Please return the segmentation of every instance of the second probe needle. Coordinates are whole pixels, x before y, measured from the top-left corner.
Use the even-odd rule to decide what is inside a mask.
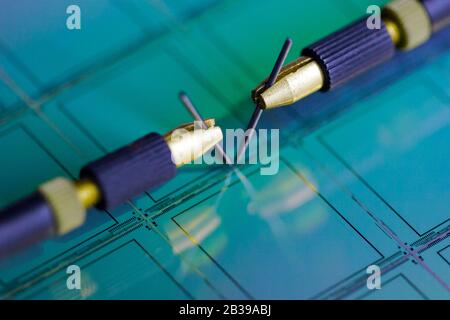
[[[264,85],[264,90],[270,88],[276,81],[292,46],[292,38],[287,38],[284,43],[269,77],[267,81]],[[252,138],[255,130],[263,111],[258,102],[257,102],[253,113],[247,126],[246,132],[249,131],[248,135],[245,135],[244,142],[241,146],[239,150],[237,158],[237,162],[239,162]]]
[[[200,122],[202,129],[205,129],[207,126],[204,120],[197,110],[188,96],[185,92],[180,92],[179,95],[180,100],[187,109],[191,114],[196,121]],[[232,164],[231,160],[220,145],[216,144],[216,149],[221,155],[227,164]]]
[[[181,101],[186,108],[196,121],[200,122],[203,128],[207,126],[205,121],[196,108],[190,99],[188,95],[184,92],[180,92],[179,97]],[[255,190],[252,185],[248,180],[245,175],[242,174],[239,169],[233,166],[233,169],[237,176],[241,181],[246,188],[251,197],[255,194]],[[220,153],[222,157],[228,165],[232,165],[233,163],[223,149],[219,143],[215,145],[216,150]]]
[[[283,67],[277,80],[271,88],[267,89],[265,80],[252,91],[252,98],[264,109],[268,109],[291,105],[296,102],[318,91],[326,92],[343,85],[363,73],[391,59],[398,50],[409,51],[425,43],[434,33],[450,24],[450,0],[391,0],[382,8],[380,25],[376,28],[369,28],[366,15],[331,34],[302,49],[300,57]]]

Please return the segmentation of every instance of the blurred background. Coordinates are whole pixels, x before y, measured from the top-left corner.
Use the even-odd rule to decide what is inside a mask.
[[[449,234],[450,190],[449,142],[450,134],[450,33],[445,29],[411,53],[400,53],[391,61],[363,75],[334,92],[314,95],[290,107],[264,112],[259,128],[280,128],[280,170],[276,176],[260,176],[258,165],[241,166],[244,180],[223,167],[188,167],[180,169],[177,177],[164,186],[141,195],[113,212],[90,211],[86,225],[65,236],[41,243],[0,264],[0,298],[7,299],[387,299],[450,299],[448,288],[450,252]],[[365,14],[368,5],[387,3],[379,0],[262,1],[95,0],[0,0],[0,203],[2,207],[32,191],[41,182],[58,175],[77,177],[79,169],[86,163],[151,131],[163,133],[192,119],[178,99],[178,93],[185,90],[204,117],[213,117],[222,128],[244,128],[254,108],[249,92],[269,74],[286,36],[294,40],[287,62],[297,58],[302,48]],[[375,264],[382,269],[382,290],[368,291],[366,267]],[[66,268],[72,264],[81,266],[82,290],[68,290]],[[81,8],[81,30],[68,30],[66,8],[74,4]]]

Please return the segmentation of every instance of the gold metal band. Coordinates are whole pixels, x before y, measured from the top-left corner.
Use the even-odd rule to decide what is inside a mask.
[[[292,63],[286,66],[286,70],[291,71],[279,79],[272,87],[261,93],[260,98],[262,103],[261,106],[265,109],[269,109],[282,106],[289,105],[321,89],[324,82],[324,75],[319,65],[312,59],[308,57],[301,57]]]
[[[383,19],[390,35],[397,47],[403,50],[410,50],[420,45],[430,38],[432,31],[432,26],[426,10],[418,0],[394,0],[386,5],[383,9]]]
[[[56,224],[56,233],[60,235],[64,234],[82,225],[86,217],[86,211],[78,196],[76,187],[71,180],[62,177],[58,177],[42,184],[38,189],[49,204],[53,212]]]
[[[79,199],[82,204],[86,209],[92,206],[93,206],[99,202],[101,197],[101,193],[98,187],[95,183],[91,181],[86,179],[82,179],[75,182],[76,192],[77,190],[77,195]]]

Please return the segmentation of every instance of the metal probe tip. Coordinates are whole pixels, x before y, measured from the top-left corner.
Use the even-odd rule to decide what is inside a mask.
[[[189,163],[202,156],[223,139],[223,136],[221,128],[215,125],[215,119],[206,119],[205,123],[207,127],[202,127],[201,123],[194,122],[185,124],[176,128],[165,135],[166,141],[172,154],[172,159],[177,166],[178,167]]]
[[[289,105],[321,89],[324,82],[324,76],[320,67],[315,61],[307,57],[301,57],[282,68],[276,82],[269,88],[265,88],[265,80],[255,89],[254,89],[252,94],[254,101],[258,102],[263,109],[269,109]]]

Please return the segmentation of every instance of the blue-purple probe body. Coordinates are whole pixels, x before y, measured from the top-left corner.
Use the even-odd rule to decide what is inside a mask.
[[[173,177],[176,173],[176,167],[171,157],[171,152],[163,136],[156,133],[151,133],[130,144],[86,165],[81,171],[80,176],[85,179],[91,179],[96,185],[100,191],[101,196],[100,200],[96,205],[97,209],[108,210],[113,209],[130,198],[160,185]],[[56,209],[42,193],[38,191],[16,202],[0,211],[0,258],[7,256],[20,249],[58,233],[58,222]]]

